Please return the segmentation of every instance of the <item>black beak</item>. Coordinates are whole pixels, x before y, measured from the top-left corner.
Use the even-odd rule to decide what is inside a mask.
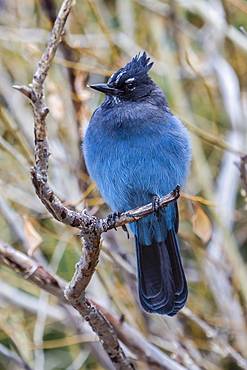
[[[119,90],[115,88],[108,86],[108,84],[103,83],[101,84],[97,84],[89,85],[89,87],[98,91],[105,93],[107,95],[117,95],[119,92]]]

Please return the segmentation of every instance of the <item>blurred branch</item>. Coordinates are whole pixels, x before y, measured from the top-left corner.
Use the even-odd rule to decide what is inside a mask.
[[[113,326],[120,340],[127,344],[132,352],[138,355],[138,358],[142,359],[148,365],[148,369],[167,370],[180,370],[185,369],[183,366],[173,360],[162,352],[152,344],[147,341],[143,336],[132,327],[118,319],[112,314],[108,311],[101,307],[100,308],[104,314]],[[127,338],[127,343],[125,342]]]
[[[247,37],[247,32],[243,26],[240,26],[239,28],[242,33]]]
[[[1,344],[0,345],[0,353],[4,356],[10,359],[17,365],[19,369],[32,370],[22,357],[17,347],[15,346],[14,346],[17,352],[17,354],[5,346]],[[14,345],[14,343],[11,339],[11,344]]]
[[[26,159],[29,163],[31,166],[33,163],[32,159],[33,157],[33,153],[29,145],[29,144],[21,131],[20,131],[18,126],[9,112],[0,102],[0,120],[3,124],[6,129],[11,133],[16,140],[20,147]],[[17,88],[23,93],[27,96],[27,95],[30,91],[31,90],[27,87],[22,86],[18,87]],[[13,87],[16,88],[15,86]],[[18,160],[18,155],[17,158]]]
[[[97,303],[87,299],[88,309],[92,307],[99,312],[102,311],[113,327],[121,341],[134,353],[141,359],[147,363],[150,367],[165,370],[181,370],[186,368],[177,363],[145,339],[142,335],[129,325],[115,316],[106,309]],[[0,263],[4,265],[51,294],[55,296],[63,303],[68,303],[63,294],[63,290],[65,286],[66,282],[54,274],[52,274],[46,270],[32,258],[18,251],[11,246],[0,240]],[[214,344],[219,346],[222,350],[224,355],[227,354],[243,369],[247,370],[247,360],[242,357],[224,338],[219,332],[214,329],[208,324],[186,307],[179,314],[196,323],[202,329],[205,334]]]
[[[67,302],[63,294],[62,288],[64,283],[55,278],[38,263],[37,262],[21,252],[18,251],[12,247],[0,240],[0,262],[6,266],[10,268],[18,274],[22,276],[27,280],[29,280],[38,286],[51,294],[55,296],[65,303]]]
[[[181,193],[181,196],[182,198],[190,200],[194,202],[198,202],[204,204],[208,206],[215,207],[217,206],[217,203],[213,202],[203,198],[204,197],[197,196],[193,196],[189,194],[183,193]]]
[[[180,115],[180,117],[190,131],[194,133],[200,138],[212,145],[221,149],[229,151],[233,153],[235,153],[241,156],[245,153],[244,152],[238,149],[233,147],[220,137],[209,133],[202,129],[187,121]]]
[[[238,29],[233,26],[228,24],[224,18],[218,13],[216,8],[211,4],[207,2],[193,0],[188,2],[186,1],[176,0],[176,3],[182,8],[200,16],[204,21],[213,26],[217,25],[227,38],[246,53],[247,51],[247,44],[245,35],[241,33]],[[159,0],[134,0],[138,3],[152,11],[157,13],[166,18],[169,14],[170,10],[168,5]],[[246,12],[246,4],[242,1],[240,7],[240,1],[238,1],[238,5],[234,4],[239,7],[242,11]]]
[[[180,6],[200,16],[206,22],[214,27],[217,26],[224,35],[226,37],[230,40],[243,51],[246,53],[247,51],[247,40],[244,34],[241,33],[238,29],[233,26],[228,24],[225,19],[222,15],[222,13],[218,12],[216,7],[213,6],[213,4],[206,3],[202,1],[199,2],[195,0],[189,2],[185,2],[180,0],[176,0],[176,3]]]
[[[97,4],[94,0],[88,0],[88,3],[90,6],[97,19],[102,32],[105,36],[107,40],[111,50],[112,58],[115,59],[116,59],[116,47],[112,38],[112,36],[106,25],[103,17]]]
[[[246,155],[242,157],[241,158],[240,164],[237,164],[238,168],[239,166],[241,181],[242,179],[243,186],[247,194],[247,155]]]
[[[64,66],[68,68],[72,68],[80,71],[97,74],[104,76],[110,77],[114,72],[113,70],[109,70],[104,68],[101,68],[83,64],[79,62],[76,62],[64,59],[59,57],[55,57],[54,59],[54,63]]]
[[[104,318],[99,309],[103,312],[107,319],[108,328],[105,328],[106,332],[104,333],[98,333],[100,340],[105,339],[105,336],[111,335],[112,326],[123,343],[134,353],[153,368],[164,370],[186,370],[183,366],[177,363],[149,342],[139,333],[134,329],[112,314],[107,310],[93,301],[86,298],[87,310],[93,310],[95,316],[101,315],[101,324],[104,324]],[[54,274],[52,274],[46,270],[32,258],[18,251],[11,246],[0,240],[0,263],[11,269],[26,279],[32,282],[49,293],[55,296],[63,303],[68,303],[64,296],[63,292],[66,282]],[[116,367],[122,369],[133,368],[130,366],[123,365],[123,367]],[[90,320],[90,316],[85,316],[86,321]],[[77,303],[81,305],[81,302]]]
[[[246,283],[247,277],[246,264],[240,252],[239,244],[234,234],[235,229],[234,218],[237,204],[239,184],[239,173],[234,165],[237,157],[234,153],[227,151],[223,155],[220,168],[215,186],[215,193],[214,198],[217,202],[217,207],[214,214],[215,220],[211,239],[207,247],[207,255],[211,258],[205,265],[205,269],[208,279],[208,283],[213,294],[219,310],[224,313],[228,324],[232,331],[236,348],[239,349],[245,356],[247,353],[247,336],[245,330],[242,329],[246,327],[245,311],[241,304],[241,300],[246,303],[247,301],[247,290]],[[235,71],[231,65],[218,51],[218,40],[216,39],[209,55],[209,59],[213,70],[215,71],[225,111],[231,124],[231,129],[226,136],[226,140],[229,145],[243,151],[246,150],[245,144],[245,124],[241,101],[241,93],[239,79]],[[232,280],[238,288],[239,296],[235,294]],[[228,268],[226,269],[219,269],[217,263]],[[231,279],[229,279],[229,270],[230,272]],[[214,261],[213,265],[210,261]]]
[[[24,157],[19,152],[14,146],[10,144],[1,136],[0,137],[0,147],[21,164],[22,168],[24,168],[28,170],[29,168],[30,163],[28,163],[28,160]]]
[[[219,333],[210,326],[189,309],[186,307],[181,311],[181,315],[194,322],[203,330],[207,338],[208,338],[222,349],[223,353],[224,352],[232,358],[237,364],[241,368],[246,370],[247,368],[247,360],[240,355],[225,339],[219,335]]]
[[[71,99],[74,110],[76,117],[77,126],[78,132],[78,146],[81,150],[81,145],[82,141],[80,129],[81,128],[81,124],[84,119],[85,111],[82,100],[77,92],[76,83],[77,72],[75,67],[79,59],[79,55],[78,51],[74,48],[69,46],[65,41],[66,35],[64,30],[62,40],[60,44],[60,49],[62,52],[64,58],[57,58],[61,65],[65,65],[67,69],[68,77],[68,81],[70,86],[71,94]],[[55,0],[41,0],[41,5],[45,11],[46,15],[53,25],[55,21],[57,12]],[[79,166],[82,172],[87,173],[84,157],[80,155],[80,162]],[[80,178],[77,178],[82,191],[84,191],[87,187],[87,183]],[[56,56],[54,60],[55,63]]]
[[[230,3],[242,11],[247,14],[247,3],[245,1],[239,0],[228,0],[226,1]]]

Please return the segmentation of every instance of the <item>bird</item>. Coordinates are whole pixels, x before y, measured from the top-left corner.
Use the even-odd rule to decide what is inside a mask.
[[[105,94],[105,100],[93,113],[84,136],[83,151],[87,170],[90,176],[95,182],[105,201],[114,212],[123,212],[150,203],[174,189],[177,184],[184,186],[190,171],[191,155],[191,142],[189,132],[182,122],[172,113],[162,89],[152,80],[148,73],[153,64],[145,51],[136,55],[131,61],[121,68],[110,77],[107,83],[93,84],[91,88]],[[162,212],[155,212],[130,224],[130,228],[134,235],[137,265],[139,298],[142,308],[149,314],[155,313],[163,315],[173,316],[181,310],[187,301],[188,289],[180,254],[180,248],[177,235],[179,220],[177,201],[166,206]]]

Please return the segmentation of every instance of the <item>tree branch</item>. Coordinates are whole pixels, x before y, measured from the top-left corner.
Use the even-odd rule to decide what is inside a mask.
[[[121,341],[134,353],[141,359],[148,364],[148,367],[163,370],[182,370],[186,368],[177,363],[147,340],[138,332],[132,327],[112,314],[112,313],[92,300],[87,299],[89,306],[94,306],[96,310],[100,310],[111,324]],[[64,296],[63,291],[67,282],[56,275],[51,273],[44,268],[33,259],[25,254],[16,250],[16,249],[0,240],[0,263],[13,270],[18,274],[58,298],[61,303],[69,304]],[[229,344],[223,335],[217,331],[187,308],[184,308],[179,314],[191,321],[195,322],[203,331],[208,339],[209,338],[215,346],[220,348],[228,355],[243,369],[247,369],[247,360]]]
[[[51,214],[58,220],[72,226],[76,226],[83,225],[88,236],[84,238],[85,244],[78,268],[71,285],[66,289],[66,296],[71,303],[84,318],[88,321],[92,328],[98,335],[104,348],[109,356],[116,369],[133,369],[133,366],[126,357],[118,342],[117,337],[111,325],[91,302],[87,299],[84,289],[87,285],[98,261],[100,236],[102,232],[96,232],[97,226],[95,219],[88,215],[84,214],[80,215],[79,219],[80,223],[73,212],[65,208],[54,194],[47,181],[48,159],[50,154],[46,134],[46,116],[49,111],[44,102],[44,82],[57,49],[60,42],[66,20],[75,1],[71,0],[64,0],[57,17],[46,49],[39,63],[38,68],[34,76],[31,91],[26,87],[22,87],[15,86],[15,88],[30,98],[33,106],[34,122],[35,148],[35,166],[31,169],[32,181],[38,196]],[[90,263],[92,268],[89,272],[86,271]],[[38,271],[39,267],[35,265],[34,270]],[[84,283],[76,285],[79,281]],[[32,278],[37,275],[31,274]],[[94,238],[91,237],[93,231]],[[84,252],[89,250],[89,254]]]
[[[150,368],[164,370],[186,370],[183,366],[177,363],[147,340],[138,332],[133,328],[122,320],[120,320],[106,309],[91,300],[87,299],[88,307],[82,309],[83,311],[82,316],[84,316],[85,311],[89,309],[89,316],[92,316],[91,312],[92,306],[95,314],[95,319],[97,322],[97,327],[99,326],[99,314],[102,320],[100,322],[104,326],[101,330],[104,335],[99,339],[111,341],[112,346],[117,343],[113,343],[112,337],[116,339],[115,331],[118,336],[125,345],[129,347],[131,351],[150,366]],[[48,271],[39,264],[32,258],[21,252],[17,251],[11,246],[0,240],[0,263],[13,270],[18,274],[58,298],[60,302],[67,304],[69,303],[64,296],[63,291],[67,282],[56,275]],[[116,366],[116,368],[121,369],[132,368],[121,363],[120,366]],[[106,321],[101,312],[103,312],[107,319]],[[115,353],[119,350],[117,346]],[[104,325],[107,321],[108,326]],[[78,312],[78,307],[75,308]],[[86,321],[88,319],[85,315]]]
[[[88,322],[94,331],[98,335],[105,350],[108,354],[112,362],[117,369],[133,369],[133,365],[126,357],[118,342],[116,333],[111,325],[98,309],[88,299],[85,293],[85,289],[90,281],[98,262],[100,249],[100,242],[101,234],[114,227],[120,226],[136,220],[153,212],[152,204],[147,205],[121,214],[114,223],[108,219],[99,219],[89,215],[84,212],[81,213],[73,211],[63,206],[59,199],[56,197],[47,180],[48,160],[50,153],[47,139],[46,126],[46,117],[49,111],[44,102],[44,82],[61,39],[66,21],[72,7],[76,3],[72,0],[64,0],[57,17],[46,49],[38,65],[38,69],[34,75],[31,88],[23,86],[13,86],[18,90],[31,99],[33,107],[34,121],[35,151],[35,165],[31,170],[31,176],[33,185],[38,196],[47,209],[53,216],[57,220],[63,223],[81,229],[80,236],[82,236],[84,241],[84,246],[80,260],[77,266],[75,274],[71,282],[65,290],[65,296],[71,304]],[[179,185],[175,190],[162,198],[161,199],[161,206],[165,206],[179,197]],[[26,274],[34,282],[36,273],[42,273],[38,264]],[[46,280],[41,277],[38,285],[44,288],[43,282],[47,280],[51,282],[51,290],[56,283],[46,274]],[[27,270],[24,269],[23,273],[25,275]],[[16,257],[20,257],[17,251]]]

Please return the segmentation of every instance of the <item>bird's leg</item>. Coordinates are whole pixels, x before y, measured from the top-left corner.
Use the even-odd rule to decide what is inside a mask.
[[[153,211],[156,216],[158,221],[160,222],[161,220],[161,213],[165,212],[164,211],[164,208],[161,207],[160,202],[160,197],[157,195],[153,195],[152,198],[152,205]]]

